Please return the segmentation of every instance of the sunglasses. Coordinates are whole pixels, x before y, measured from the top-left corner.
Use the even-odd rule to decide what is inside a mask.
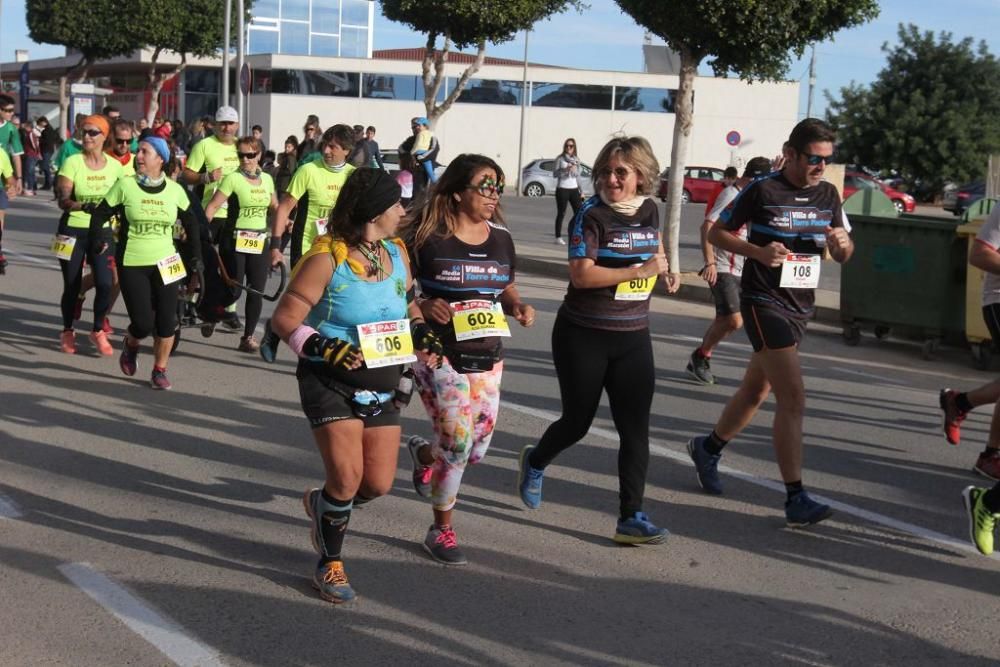
[[[799,153],[806,158],[806,161],[809,166],[817,166],[821,164],[832,164],[833,160],[833,155],[826,156],[804,153]]]
[[[258,154],[258,152],[246,153],[242,152],[238,152],[237,154],[240,160],[249,160],[255,158]]]
[[[481,196],[488,197],[494,197],[498,198],[503,195],[504,183],[502,179],[498,181],[488,176],[484,176],[477,185],[470,185],[465,188],[477,191]]]
[[[1,109],[0,110],[1,111],[6,113],[10,113],[15,111],[15,107],[13,106],[9,106],[11,107],[5,107]]]
[[[569,143],[567,144],[565,144],[565,148],[575,148],[576,146],[575,144]]]
[[[124,144],[130,144],[131,142],[131,138],[115,138],[114,143],[119,145]]]
[[[606,178],[613,174],[617,180],[622,181],[626,180],[630,176],[635,173],[634,171],[623,167],[618,167],[613,170],[609,168],[605,168],[599,172],[599,178]]]
[[[85,136],[91,137],[95,137],[103,135],[102,130],[90,129],[88,130],[84,130],[82,131]]]

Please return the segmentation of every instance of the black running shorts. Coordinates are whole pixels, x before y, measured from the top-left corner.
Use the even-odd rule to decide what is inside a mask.
[[[302,408],[312,428],[319,428],[329,423],[345,419],[358,418],[353,410],[351,399],[329,386],[329,381],[320,373],[314,372],[312,364],[300,363],[296,371]],[[382,406],[382,410],[379,415],[363,418],[365,428],[384,426],[398,426],[400,422],[399,409],[390,401]]]
[[[798,346],[804,336],[806,328],[806,320],[791,316],[775,308],[768,307],[751,301],[747,301],[742,304],[741,311],[744,322],[744,328],[755,352],[759,352],[766,349],[775,350]]]
[[[982,312],[984,320],[990,333],[993,343],[994,349],[1000,349],[1000,304],[992,304],[983,306]]]
[[[729,273],[718,273],[715,284],[711,286],[711,293],[715,303],[716,315],[720,317],[728,316],[733,314],[740,313],[740,278]]]

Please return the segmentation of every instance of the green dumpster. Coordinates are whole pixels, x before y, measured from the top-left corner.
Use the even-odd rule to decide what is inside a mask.
[[[930,359],[943,336],[965,338],[966,241],[956,235],[959,220],[904,215],[898,218],[852,215],[850,219],[855,251],[850,261],[843,265],[841,272],[840,308],[845,343],[856,346],[860,341],[862,328],[872,327],[877,338],[885,337],[894,328],[924,337],[923,356]]]

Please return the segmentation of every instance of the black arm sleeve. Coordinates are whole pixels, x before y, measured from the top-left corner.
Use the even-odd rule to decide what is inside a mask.
[[[106,200],[102,200],[95,210],[91,214],[87,240],[87,247],[95,251],[97,251],[106,240],[103,230],[105,225],[115,214],[115,209],[109,205]]]
[[[203,231],[196,216],[190,209],[184,210],[178,209],[178,216],[185,230],[187,241],[187,247],[195,269],[204,267],[202,251],[202,235]]]

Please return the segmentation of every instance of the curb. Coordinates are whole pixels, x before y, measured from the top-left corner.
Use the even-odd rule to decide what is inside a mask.
[[[517,260],[519,272],[529,273],[568,281],[568,268],[566,263],[532,256],[518,255]],[[695,272],[682,272],[682,284],[677,294],[672,297],[687,301],[713,304],[713,298],[710,289]],[[839,307],[823,306],[816,305],[814,320],[839,326],[842,324]],[[668,298],[661,293],[656,293],[657,298]]]

